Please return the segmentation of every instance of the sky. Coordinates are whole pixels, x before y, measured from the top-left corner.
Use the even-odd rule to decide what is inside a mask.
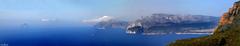
[[[58,20],[65,21],[78,22],[82,20],[91,19],[97,18],[103,16],[110,16],[118,18],[129,19],[129,20],[134,19],[136,19],[141,16],[149,16],[154,13],[158,13],[177,14],[184,14],[201,15],[216,16],[220,16],[229,9],[236,0],[0,0],[0,22],[4,23],[17,22],[24,22],[24,23],[28,21],[54,21]]]

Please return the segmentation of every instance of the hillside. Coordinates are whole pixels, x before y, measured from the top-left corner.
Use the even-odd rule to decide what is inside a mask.
[[[228,12],[224,13],[224,14],[221,18],[218,26],[215,30],[214,34],[212,35],[207,36],[203,37],[197,38],[188,39],[178,40],[168,45],[171,46],[240,46],[240,36],[239,38],[240,34],[240,11],[239,13],[240,9],[240,1],[237,2],[236,1],[232,8],[230,8]]]

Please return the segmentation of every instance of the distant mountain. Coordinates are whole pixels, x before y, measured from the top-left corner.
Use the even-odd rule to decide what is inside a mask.
[[[240,36],[239,38],[240,34],[240,11],[239,13],[240,9],[240,1],[237,2],[236,1],[232,8],[230,8],[228,12],[227,12],[222,16],[218,26],[215,30],[214,34],[212,35],[207,36],[203,37],[197,38],[188,39],[178,40],[173,43],[172,43],[168,46],[240,46]]]
[[[212,29],[216,27],[219,19],[218,17],[207,16],[199,15],[181,15],[165,14],[154,14],[151,16],[144,17],[135,21],[131,22],[129,22],[129,25],[127,27],[127,32],[134,33],[142,33],[140,32],[147,33],[168,33],[185,32],[190,32],[190,30],[199,30],[208,29]]]
[[[128,24],[128,22],[127,21],[123,21],[114,19],[110,19],[112,20],[98,22],[95,26],[97,29],[103,29],[116,28],[125,29]]]
[[[164,14],[154,14],[151,16],[143,17],[140,19],[138,19],[134,21],[123,21],[116,19],[110,19],[107,21],[101,21],[99,22],[94,26],[98,29],[107,29],[116,28],[125,29],[126,31],[126,33],[133,34],[139,33],[140,34],[161,34],[165,33],[163,34],[172,33],[183,33],[187,32],[185,33],[194,32],[202,32],[206,33],[206,32],[208,33],[212,31],[201,31],[204,30],[208,30],[212,29],[216,27],[219,19],[219,17],[206,16],[200,15],[180,15]]]
[[[94,24],[98,23],[99,22],[109,21],[115,19],[114,17],[108,16],[102,16],[100,17],[91,19],[83,20],[82,21],[83,23]]]

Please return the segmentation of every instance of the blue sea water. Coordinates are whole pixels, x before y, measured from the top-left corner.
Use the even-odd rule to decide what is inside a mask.
[[[98,30],[93,27],[89,26],[38,26],[34,27],[28,26],[27,27],[11,28],[0,28],[0,45],[5,44],[7,44],[7,46],[165,46],[171,42],[178,39],[192,38],[196,37],[205,36],[204,34],[186,34],[180,35],[176,34],[158,35],[134,35],[126,34],[124,30],[120,29],[114,29],[102,30]]]

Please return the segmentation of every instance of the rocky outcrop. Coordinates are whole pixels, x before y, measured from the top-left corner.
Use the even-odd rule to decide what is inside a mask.
[[[213,35],[203,37],[199,38],[187,39],[182,40],[178,40],[175,42],[169,45],[170,46],[240,46],[240,36],[239,38],[240,34],[240,1],[237,2],[236,1],[232,8],[230,8],[228,12],[224,13],[224,14],[221,18],[218,26],[215,31]]]
[[[219,19],[218,18],[218,17],[207,16],[197,15],[180,15],[164,14],[153,14],[152,16],[148,16],[137,20],[133,22],[130,22],[128,26],[127,27],[127,32],[136,32],[153,33],[164,33],[181,32],[186,32],[190,30],[194,30],[209,29],[215,28]],[[139,30],[140,29],[142,30]]]
[[[238,26],[240,25],[240,3],[238,2],[237,2],[232,6],[234,7],[230,8],[228,12],[224,13],[224,14],[221,18],[221,20],[220,20],[218,29],[216,29],[216,32],[223,31],[226,29],[231,27],[231,25]]]
[[[127,26],[127,30],[126,33],[130,34],[143,33],[144,29],[144,28],[141,23],[142,22],[134,22],[132,23]]]

